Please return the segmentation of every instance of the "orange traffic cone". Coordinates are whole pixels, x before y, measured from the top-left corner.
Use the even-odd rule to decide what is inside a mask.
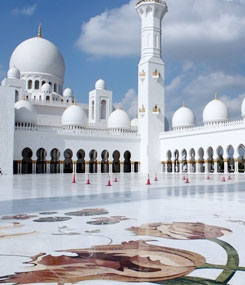
[[[86,184],[88,185],[92,184],[90,183],[89,174],[88,177]]]
[[[149,174],[148,173],[148,177],[146,185],[151,185],[150,178]]]
[[[158,180],[157,174],[155,174],[155,178],[154,181],[157,182]]]
[[[222,177],[222,182],[226,182],[226,181],[225,177]]]
[[[188,176],[185,181],[185,183],[189,184],[190,182],[188,178]]]
[[[110,177],[110,175],[107,183],[107,186],[113,186],[111,184]]]
[[[73,173],[72,183],[76,183],[76,180],[75,173]]]

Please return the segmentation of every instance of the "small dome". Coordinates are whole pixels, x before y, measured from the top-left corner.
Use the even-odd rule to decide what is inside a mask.
[[[213,100],[207,104],[203,112],[203,122],[204,124],[211,123],[225,122],[229,120],[229,112],[227,106],[221,101],[217,99],[215,99]]]
[[[129,118],[126,112],[120,109],[116,109],[118,110],[113,111],[110,115],[108,119],[108,128],[111,129],[130,129],[131,123]]]
[[[35,126],[37,119],[37,112],[35,107],[28,101],[24,100],[21,100],[15,103],[15,121],[18,123],[25,123],[34,124]]]
[[[46,84],[43,84],[41,88],[41,92],[46,93],[51,93],[52,91],[51,85],[48,83],[44,83]]]
[[[194,127],[196,122],[195,116],[191,109],[188,108],[184,106],[183,106],[177,110],[174,114],[172,118],[172,126],[174,129],[179,128]]]
[[[81,127],[86,125],[87,123],[87,116],[84,110],[78,105],[71,105],[65,110],[62,116],[62,126],[76,126]]]
[[[131,120],[131,128],[138,128],[138,118],[135,118]]]
[[[244,98],[242,103],[241,110],[241,114],[243,119],[245,119],[245,98]]]
[[[104,80],[100,79],[96,82],[95,87],[95,89],[99,89],[106,90],[106,84]]]
[[[72,89],[68,88],[66,88],[63,92],[63,96],[65,97],[69,97],[74,98],[73,92]]]
[[[11,79],[20,79],[20,75],[21,77],[20,73],[19,68],[18,70],[15,66],[13,67],[8,70],[7,77]]]

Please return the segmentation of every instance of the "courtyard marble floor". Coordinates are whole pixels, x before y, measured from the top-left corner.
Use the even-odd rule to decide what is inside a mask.
[[[107,186],[108,174],[89,175],[91,185],[86,185],[87,175],[77,173],[76,184],[72,184],[72,174],[58,175],[32,175],[0,176],[0,283],[11,284],[75,284],[92,285],[124,284],[128,282],[135,284],[218,284],[245,285],[245,174],[231,175],[231,181],[226,174],[210,175],[209,181],[204,173],[187,175],[191,183],[187,184],[183,179],[183,174],[159,174],[157,183],[151,176],[151,186],[146,186],[147,176],[139,174],[117,174],[118,183],[113,182],[115,176],[110,176],[112,187]],[[222,182],[224,176],[226,181]]]

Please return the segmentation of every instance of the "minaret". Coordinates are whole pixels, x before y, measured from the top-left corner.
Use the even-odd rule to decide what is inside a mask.
[[[164,64],[161,57],[161,23],[164,16],[168,10],[166,3],[162,0],[141,0],[136,4],[136,9],[141,18],[142,23],[141,34],[141,59],[138,68],[138,94],[139,116],[139,131],[141,135],[140,157],[141,163],[141,173],[153,173],[158,172],[161,170],[160,133],[164,131]]]

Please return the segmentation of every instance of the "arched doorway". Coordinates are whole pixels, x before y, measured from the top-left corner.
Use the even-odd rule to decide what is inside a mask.
[[[190,163],[191,167],[190,172],[191,172],[195,173],[196,171],[196,167],[195,154],[195,150],[192,148],[190,151]]]
[[[101,154],[102,161],[101,162],[101,173],[109,173],[109,152],[106,150],[104,150]]]
[[[198,160],[199,168],[199,172],[203,173],[205,171],[204,164],[204,152],[203,148],[199,148],[198,153],[199,157]]]
[[[171,161],[172,157],[172,154],[170,150],[167,152],[167,172],[170,172],[168,173],[172,172],[172,159]]]
[[[29,148],[25,148],[22,152],[22,174],[32,174],[32,159],[33,153],[31,149]]]
[[[223,173],[224,171],[224,157],[223,159],[224,152],[222,147],[220,145],[217,150],[217,156],[218,154],[217,163],[217,172],[219,173]]]
[[[128,151],[127,150],[124,154],[124,173],[131,173],[131,153]]]
[[[46,173],[46,159],[47,153],[45,149],[41,148],[39,150],[38,148],[36,155],[37,155],[36,172],[38,174],[42,174]]]
[[[187,164],[187,153],[186,149],[183,149],[181,154],[182,158],[182,172],[187,172],[188,169]]]
[[[95,150],[91,150],[89,154],[90,159],[89,164],[89,173],[97,173],[97,151]]]
[[[179,151],[177,150],[175,150],[174,155],[174,172],[177,173],[180,171],[179,162]]]
[[[85,151],[81,149],[77,152],[77,159],[76,172],[79,173],[85,173]]]
[[[214,171],[214,160],[213,158],[214,152],[212,147],[209,147],[207,151],[208,159],[208,172],[209,172],[213,173]]]
[[[120,152],[116,150],[116,151],[113,152],[113,160],[112,169],[113,173],[120,173]]]
[[[242,143],[238,148],[239,157],[238,158],[238,171],[240,172],[244,172],[245,170],[244,163],[245,165],[245,147]]]
[[[68,150],[65,150],[64,155],[64,173],[72,173],[73,171],[73,160],[72,162],[73,153],[70,149],[66,149]]]
[[[234,154],[234,148],[230,145],[227,149],[227,153],[228,157],[227,161],[228,165],[228,172],[230,172],[230,173],[235,171],[235,167]]]
[[[55,174],[53,173],[57,174],[55,173],[60,173],[60,151],[56,148],[52,150],[50,154],[51,158],[50,165],[50,173]]]

